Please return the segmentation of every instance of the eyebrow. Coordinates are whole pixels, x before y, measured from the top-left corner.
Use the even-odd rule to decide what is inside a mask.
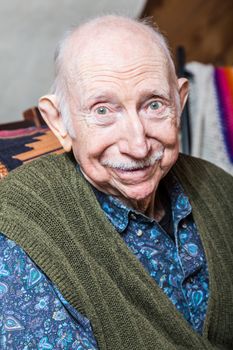
[[[149,90],[143,91],[141,93],[141,98],[149,98],[154,96],[155,97],[159,97],[166,100],[170,100],[171,96],[170,93],[167,92],[167,93],[163,91],[155,89],[151,90]]]
[[[142,91],[141,93],[138,102],[137,100],[137,104],[138,106],[142,104],[148,100],[154,98],[159,98],[167,102],[168,104],[171,100],[171,95],[168,93],[163,92],[165,91],[158,90],[152,89],[154,90],[150,90]]]
[[[103,92],[98,92],[98,94],[94,94],[89,96],[88,97],[86,101],[86,103],[88,103],[98,101],[103,101],[107,99],[111,99],[115,98],[114,94],[112,92],[108,91],[101,91]]]

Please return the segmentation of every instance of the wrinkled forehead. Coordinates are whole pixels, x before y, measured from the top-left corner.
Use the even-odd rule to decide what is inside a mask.
[[[103,80],[107,73],[119,75],[122,79],[140,74],[156,75],[161,76],[165,79],[169,80],[169,63],[166,55],[160,44],[151,35],[138,31],[128,31],[124,29],[116,30],[110,30],[102,31],[95,33],[94,37],[90,37],[90,33],[85,33],[81,36],[71,38],[70,42],[66,49],[64,56],[64,62],[65,74],[68,86],[73,87],[79,82],[80,84],[84,81],[90,81],[93,75],[97,78],[101,79],[101,73]]]

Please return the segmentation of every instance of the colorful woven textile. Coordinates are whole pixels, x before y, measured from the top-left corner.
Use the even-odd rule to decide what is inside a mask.
[[[233,164],[233,67],[220,67],[215,69],[215,82],[218,95],[218,100],[221,122],[222,130],[224,137],[226,148],[230,160]]]
[[[0,131],[0,179],[8,174],[8,172],[12,170],[22,164],[28,162],[41,156],[47,154],[54,153],[58,154],[64,152],[59,142],[52,132],[47,128],[39,128],[31,127],[29,128],[13,130],[7,131],[9,130]]]
[[[192,140],[192,153],[191,155],[205,159],[217,165],[233,175],[233,67],[215,67],[209,64],[204,64],[196,62],[191,62],[186,65],[186,70],[191,73],[190,86],[190,93],[189,104]]]

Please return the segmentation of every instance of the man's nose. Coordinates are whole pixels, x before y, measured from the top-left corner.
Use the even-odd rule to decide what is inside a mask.
[[[149,140],[145,127],[142,120],[140,118],[136,113],[132,113],[129,115],[125,115],[122,121],[122,127],[120,131],[121,135],[120,134],[119,148],[120,152],[136,159],[141,159],[145,158],[148,154],[150,149]]]

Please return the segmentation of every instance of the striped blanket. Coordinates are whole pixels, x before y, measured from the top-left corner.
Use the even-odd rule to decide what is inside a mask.
[[[218,98],[219,114],[221,121],[222,131],[224,138],[227,153],[232,164],[233,162],[233,67],[220,67],[215,69],[215,81],[217,92]]]
[[[233,67],[215,67],[209,64],[204,64],[196,62],[191,62],[186,65],[186,70],[191,73],[190,86],[190,95],[189,102],[192,142],[192,155],[205,159],[221,167],[228,172],[233,175]]]

